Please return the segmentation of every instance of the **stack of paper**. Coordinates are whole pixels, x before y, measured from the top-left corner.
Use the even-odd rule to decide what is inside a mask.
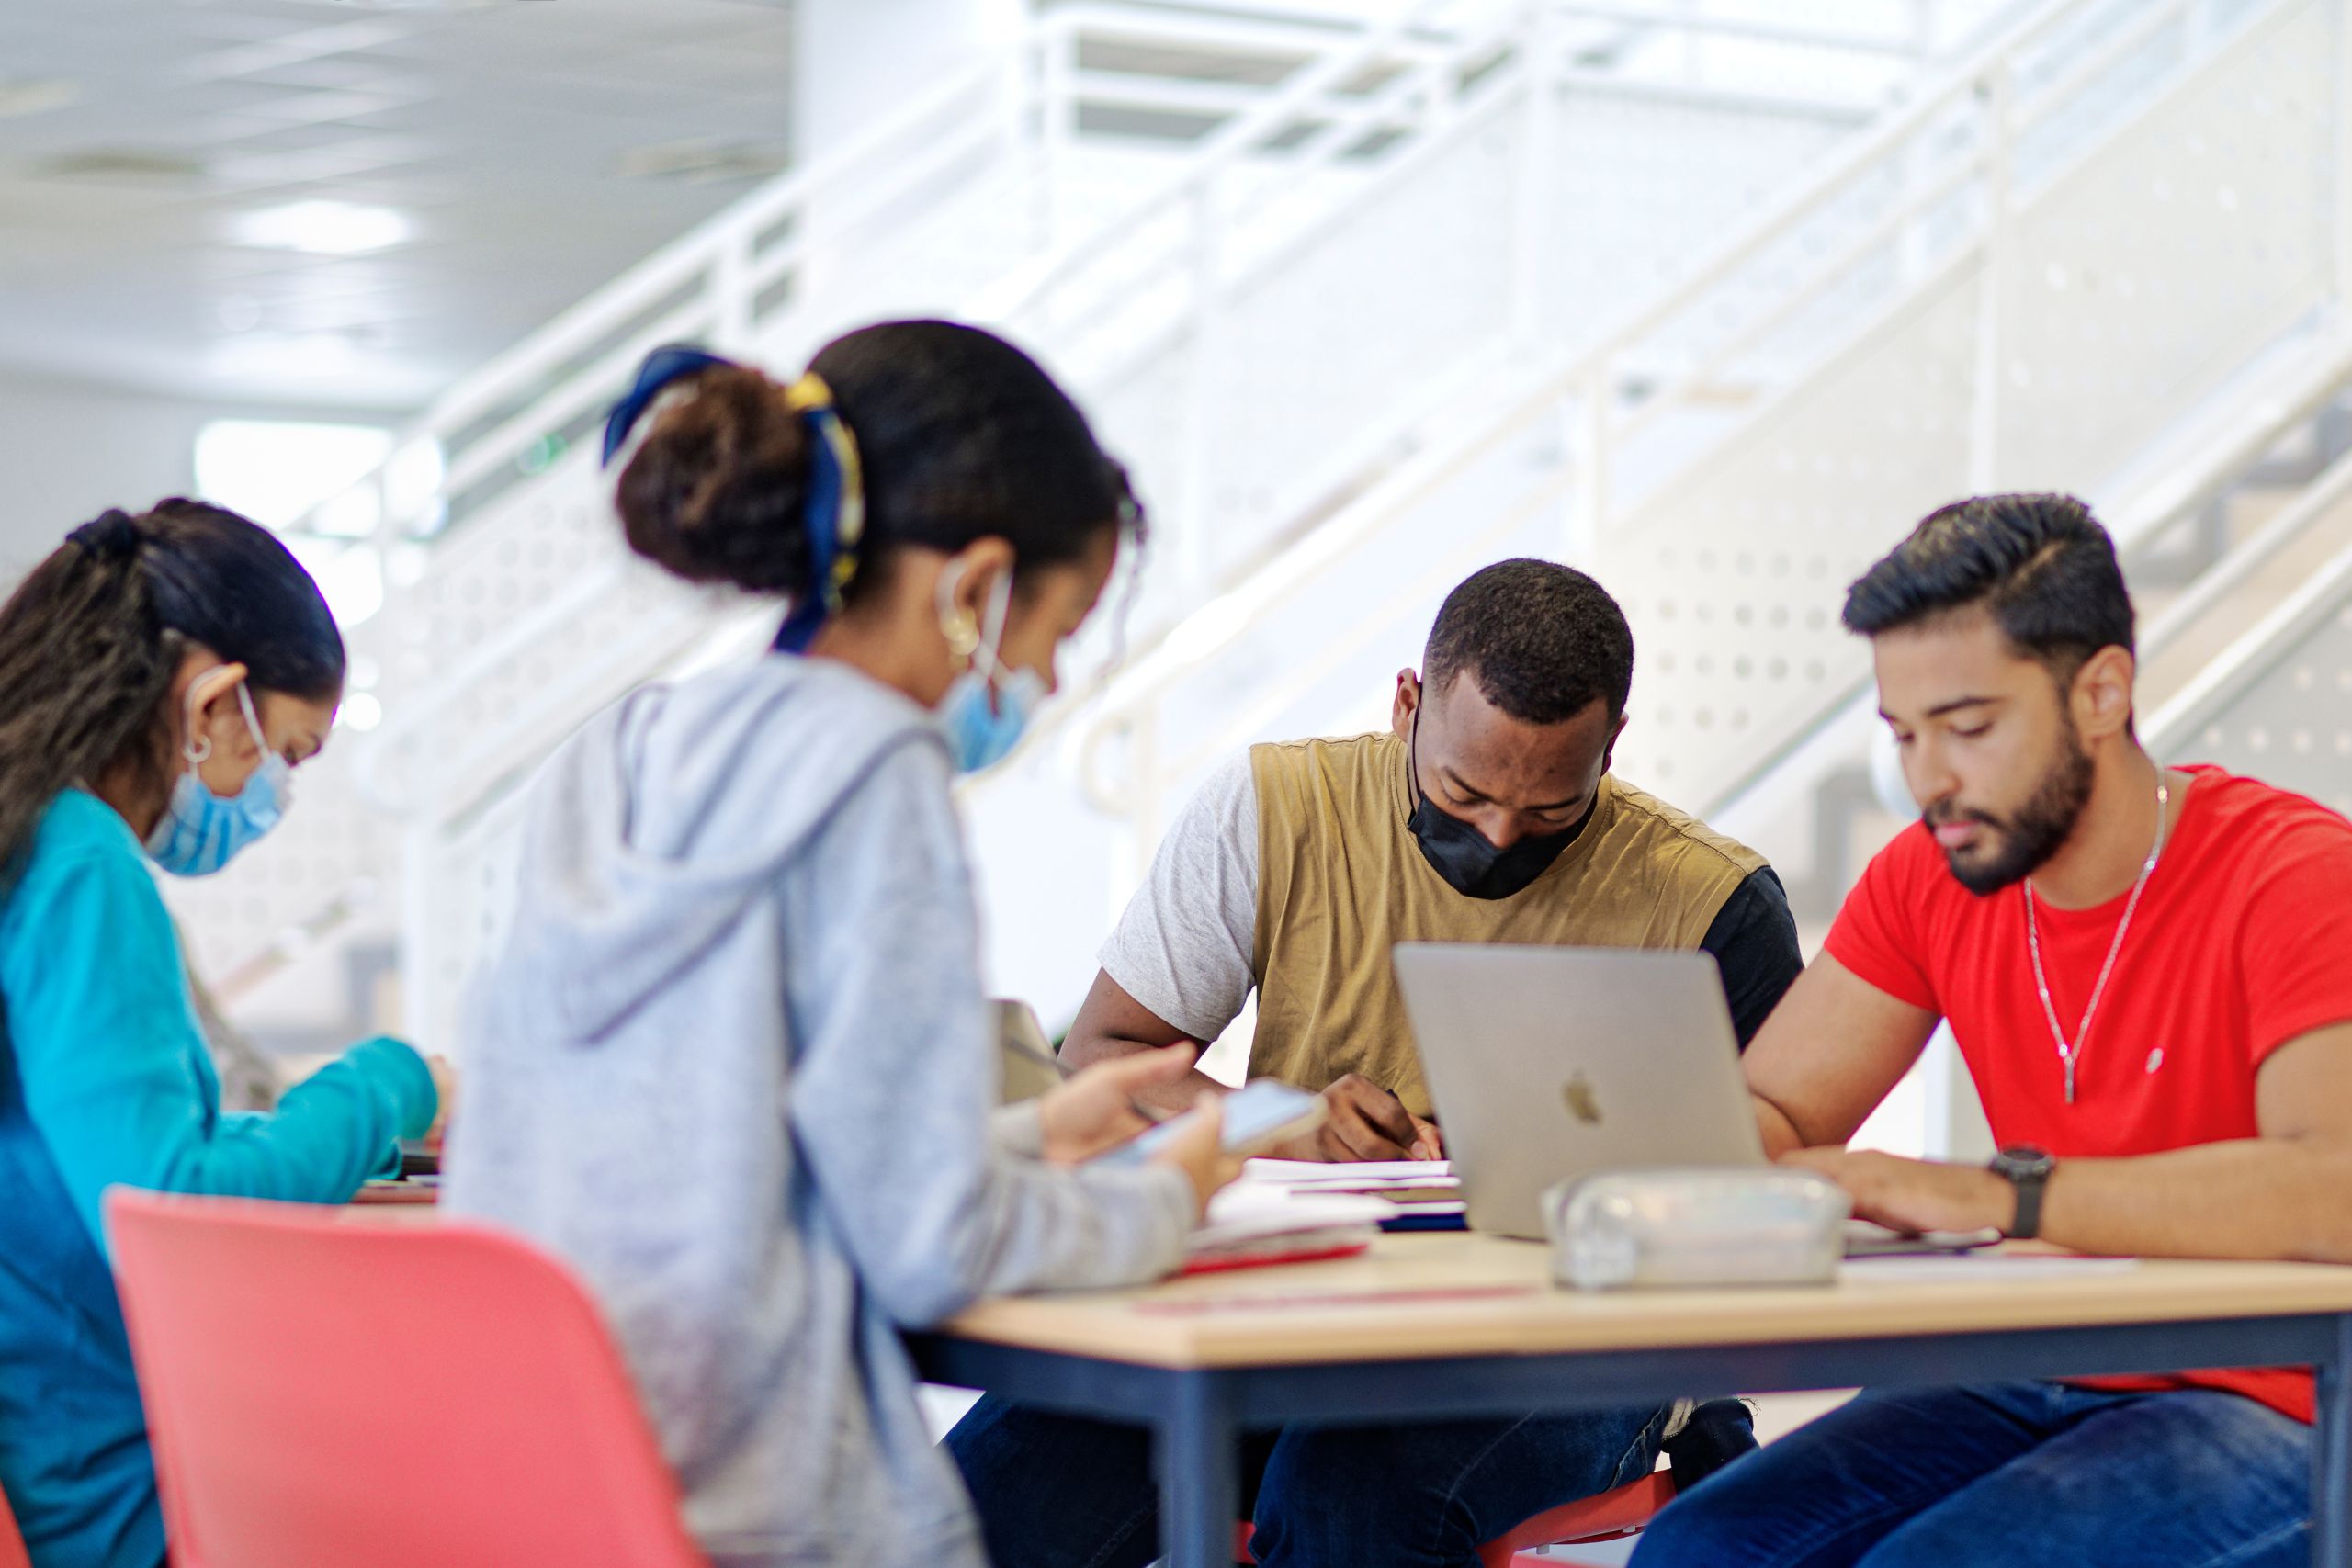
[[[1277,1187],[1297,1195],[1346,1195],[1373,1197],[1408,1210],[1415,1215],[1430,1217],[1461,1213],[1460,1183],[1447,1161],[1402,1161],[1337,1164],[1254,1158],[1246,1164],[1244,1180]]]
[[[1194,1230],[1187,1247],[1188,1268],[1210,1268],[1244,1262],[1324,1256],[1362,1249],[1376,1236],[1380,1222],[1395,1213],[1387,1201],[1359,1196],[1295,1192],[1277,1184],[1254,1181],[1246,1177],[1215,1195],[1204,1223]]]

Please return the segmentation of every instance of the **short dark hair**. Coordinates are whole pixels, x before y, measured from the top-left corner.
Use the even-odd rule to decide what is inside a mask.
[[[1871,637],[1982,605],[2015,648],[2064,682],[2105,647],[2134,648],[2134,612],[2110,536],[2080,499],[2052,492],[1976,496],[1929,513],[1905,539],[1849,587],[1842,615],[1849,630]]]
[[[1444,691],[1460,672],[1472,672],[1485,698],[1515,720],[1542,726],[1565,721],[1601,699],[1611,720],[1623,716],[1629,698],[1634,649],[1629,626],[1618,603],[1589,575],[1554,562],[1523,558],[1502,561],[1474,573],[1446,597],[1432,628],[1424,657],[1424,680],[1432,690]]]

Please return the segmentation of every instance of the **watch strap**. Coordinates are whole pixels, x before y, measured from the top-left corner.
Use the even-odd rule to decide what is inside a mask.
[[[2046,1168],[2004,1171],[2016,1193],[2016,1219],[2007,1234],[2011,1239],[2033,1239],[2039,1235],[2041,1212],[2048,1171]]]
[[[2001,1150],[1994,1158],[1989,1168],[2012,1186],[2016,1206],[2014,1221],[2005,1233],[2011,1239],[2034,1239],[2039,1235],[2041,1210],[2046,1183],[2056,1163],[2046,1154],[2037,1149]]]

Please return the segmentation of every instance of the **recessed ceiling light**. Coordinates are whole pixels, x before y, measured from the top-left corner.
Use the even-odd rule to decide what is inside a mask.
[[[239,243],[324,255],[354,255],[385,250],[411,239],[414,228],[407,215],[389,208],[329,199],[308,199],[246,212],[235,218],[232,232]]]

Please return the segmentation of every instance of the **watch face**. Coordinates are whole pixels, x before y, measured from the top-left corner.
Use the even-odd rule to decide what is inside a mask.
[[[2028,1145],[2017,1145],[2001,1149],[1992,1163],[1995,1169],[2004,1175],[2029,1177],[2045,1174],[2054,1167],[2054,1158],[2045,1151]]]

